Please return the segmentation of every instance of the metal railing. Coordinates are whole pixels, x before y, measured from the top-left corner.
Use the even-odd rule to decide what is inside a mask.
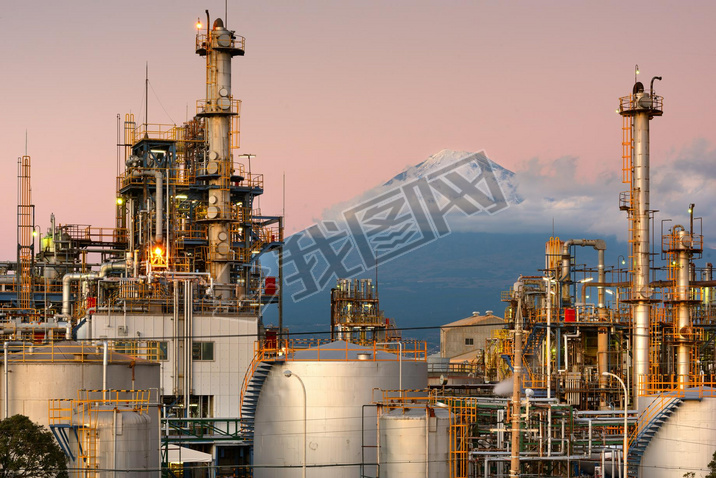
[[[102,346],[81,343],[73,344],[51,342],[41,345],[22,343],[11,346],[11,360],[15,363],[49,363],[70,361],[74,363],[103,363],[103,353]],[[140,359],[155,362],[160,358],[159,342],[134,341],[130,340],[108,342],[108,352],[126,355],[131,359]],[[110,364],[114,360],[110,358]]]

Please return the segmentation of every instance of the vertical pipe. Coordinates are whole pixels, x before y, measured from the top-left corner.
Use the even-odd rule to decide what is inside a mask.
[[[702,297],[702,303],[704,307],[707,311],[707,316],[709,311],[710,311],[712,299],[712,287],[707,286],[703,288]],[[712,270],[713,268],[711,263],[707,263],[702,273],[702,280],[706,281],[710,281],[712,277]]]
[[[547,322],[546,345],[547,351],[546,355],[547,393],[547,399],[551,398],[551,363],[552,359],[551,348],[551,321],[552,299],[551,280],[550,276],[545,278],[547,285],[546,291],[547,305]]]
[[[117,469],[117,416],[118,410],[114,407],[113,414],[113,457],[112,461],[113,477],[117,478],[116,477]]]
[[[3,344],[4,360],[4,367],[3,388],[4,396],[3,400],[4,412],[3,418],[9,418],[9,401],[8,378],[8,364],[9,366],[8,357],[8,343],[6,340]]]
[[[520,415],[521,407],[520,400],[521,396],[522,352],[522,314],[521,310],[522,304],[522,285],[520,281],[518,284],[518,290],[514,290],[517,297],[517,305],[515,317],[514,360],[513,385],[512,403],[511,458],[510,477],[513,478],[519,477],[520,473]]]
[[[279,327],[278,342],[278,347],[282,348],[283,322],[283,265],[284,267],[283,258],[284,249],[283,242],[283,234],[284,228],[283,223],[284,219],[282,215],[279,219],[279,238],[281,242],[278,253],[278,284],[279,282],[278,291],[278,323]],[[332,339],[334,334],[333,325],[332,323],[331,332]],[[333,314],[333,308],[332,306],[331,314]]]
[[[402,358],[403,354],[402,349],[403,351],[403,345],[401,340],[399,343],[398,341],[399,349],[399,385],[401,392],[401,397],[402,395],[402,389],[403,391],[402,382]]]
[[[606,327],[598,327],[598,367],[600,396],[600,409],[605,410],[607,409],[606,396],[606,390],[608,381],[606,376],[602,374],[608,371],[608,343],[609,339],[608,330]]]
[[[183,394],[185,409],[185,417],[189,419],[189,407],[191,399],[192,353],[193,346],[192,341],[192,332],[193,326],[192,322],[193,308],[193,292],[191,280],[184,280],[184,286],[185,290],[184,333],[183,341],[184,343],[184,373]]]
[[[174,280],[173,283],[174,288],[173,295],[173,310],[172,331],[173,341],[172,345],[173,353],[172,361],[173,367],[173,376],[172,393],[178,396],[181,385],[179,382],[180,368],[180,364],[183,359],[181,353],[180,340],[182,340],[180,336],[179,319],[179,313],[180,309],[179,300],[179,284],[178,280]]]
[[[103,381],[102,385],[103,391],[103,400],[106,400],[107,386],[107,378],[108,356],[108,342],[104,340],[103,345]]]
[[[425,432],[425,478],[429,478],[429,464],[430,460],[429,445],[429,432],[430,428],[429,426],[430,414],[430,410],[429,406],[426,406]]]
[[[599,284],[605,284],[605,249],[598,249],[598,280]],[[605,314],[605,289],[603,285],[598,285],[598,305],[600,317]]]
[[[550,403],[548,410],[548,440],[548,451],[547,455],[551,457],[552,451],[552,406]]]

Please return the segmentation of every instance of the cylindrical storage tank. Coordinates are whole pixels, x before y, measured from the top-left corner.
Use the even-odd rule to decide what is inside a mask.
[[[4,410],[4,399],[8,397],[8,415],[21,414],[28,416],[33,422],[49,427],[48,401],[52,399],[78,399],[78,390],[98,390],[103,388],[103,359],[102,346],[83,345],[76,342],[61,342],[45,346],[25,347],[22,351],[8,353],[8,391],[3,390],[5,380],[0,380],[0,410]],[[107,377],[107,388],[118,390],[158,390],[160,383],[160,364],[117,353],[109,352],[108,356]]]
[[[90,458],[96,462],[99,478],[112,478],[122,475],[145,478],[159,476],[160,465],[159,452],[159,432],[151,416],[145,412],[140,412],[122,405],[120,401],[120,406],[100,405],[82,414],[75,414],[72,419],[75,424],[84,423],[92,428],[88,433],[70,434],[70,449],[74,451],[81,450],[94,455]],[[87,465],[83,463],[75,462],[68,465],[84,470]],[[78,447],[77,439],[83,440]],[[94,443],[90,443],[91,437],[94,437]]]
[[[698,392],[693,390],[685,390],[685,396],[676,410],[666,419],[648,444],[640,463],[639,470],[639,478],[662,478],[678,476],[680,477],[692,472],[698,477],[708,473],[708,465],[713,457],[716,440],[716,430],[710,424],[716,423],[716,405],[715,390],[705,389],[705,395],[713,395],[700,400],[696,399],[689,399],[689,394],[698,399]]]
[[[160,467],[159,454],[155,452],[159,447],[159,437],[158,430],[152,427],[151,417],[146,413],[141,413],[128,409],[108,409],[98,411],[98,419],[97,426],[99,443],[98,449],[99,469],[132,470],[129,474],[134,477],[142,477],[146,478],[157,476],[157,471]],[[114,477],[109,471],[99,476]]]
[[[274,362],[260,392],[255,414],[254,449],[254,477],[259,478],[280,477],[301,477],[305,444],[307,474],[312,478],[334,478],[338,476],[360,476],[362,462],[374,477],[377,460],[377,416],[373,401],[381,398],[381,390],[394,390],[399,388],[401,367],[403,389],[425,389],[427,385],[427,362],[408,359],[406,353],[400,362],[398,355],[380,351],[373,355],[374,348],[338,341],[326,345],[297,352],[284,362]],[[359,360],[359,354],[369,354],[368,360]],[[305,402],[301,382],[305,385]]]
[[[450,414],[446,408],[422,407],[424,408],[396,409],[382,415],[379,422],[379,461],[381,478],[441,478],[449,476]]]

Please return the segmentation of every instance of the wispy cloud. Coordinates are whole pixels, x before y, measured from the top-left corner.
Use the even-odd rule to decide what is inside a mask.
[[[557,235],[571,234],[588,235],[596,237],[615,236],[621,240],[627,240],[628,226],[626,212],[619,210],[619,192],[629,190],[629,184],[623,184],[620,169],[586,178],[578,172],[588,167],[579,157],[560,157],[555,159],[531,158],[515,171],[513,181],[515,190],[523,200],[496,216],[454,217],[453,230],[493,232],[540,232],[551,233],[553,219]],[[655,230],[659,235],[661,219],[672,219],[674,224],[685,224],[689,221],[687,211],[689,203],[696,203],[695,215],[703,218],[703,232],[707,247],[716,248],[716,214],[712,205],[716,188],[716,148],[706,140],[699,139],[675,153],[664,161],[651,165],[651,209],[657,210]]]

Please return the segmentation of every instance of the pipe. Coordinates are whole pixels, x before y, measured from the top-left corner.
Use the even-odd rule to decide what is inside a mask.
[[[430,410],[429,406],[426,406],[425,434],[425,477],[428,478],[430,477],[429,471],[430,453],[429,455],[430,446],[429,448],[430,438]]]
[[[521,310],[523,298],[523,285],[520,279],[515,285],[515,289],[514,293],[517,304],[515,318],[514,359],[512,409],[511,450],[510,478],[515,478],[520,476],[520,432],[521,396],[522,366],[522,314]]]
[[[103,396],[103,400],[106,400],[107,382],[107,377],[108,355],[108,342],[104,340],[103,345],[103,380],[102,385],[103,393],[102,391]]]
[[[113,477],[117,478],[116,477],[117,467],[117,415],[118,411],[116,406],[113,411],[113,461],[112,465],[113,471]],[[106,346],[106,341],[105,344]]]
[[[608,329],[605,327],[599,327],[597,333],[597,341],[598,348],[597,352],[600,395],[600,409],[605,410],[607,409],[606,396],[606,391],[608,383],[607,377],[602,374],[608,370],[608,364],[609,340]]]
[[[185,417],[189,419],[189,410],[191,389],[192,357],[193,301],[193,288],[190,280],[184,280],[185,293],[184,316],[184,335],[183,339],[184,345],[184,373],[183,396],[185,408]]]
[[[213,298],[214,285],[213,278],[210,273],[206,272],[186,272],[164,271],[155,271],[152,275],[160,276],[171,279],[178,277],[188,279],[198,279],[204,276],[208,278],[209,285],[209,289],[206,294]]]
[[[552,407],[551,405],[548,409],[548,457],[551,456],[552,452]]]
[[[547,299],[547,332],[546,337],[547,359],[546,363],[547,369],[547,399],[551,398],[551,364],[552,360],[551,347],[551,309],[552,311],[551,283],[552,279],[548,277],[544,278],[547,284],[547,291],[546,295]]]
[[[9,418],[9,401],[8,378],[8,368],[9,364],[8,357],[8,343],[6,340],[3,344],[4,360],[4,375],[3,379],[4,405],[4,417],[5,419]]]
[[[62,313],[61,315],[69,320],[70,318],[70,290],[72,281],[89,280],[93,280],[99,278],[99,274],[95,272],[91,272],[89,273],[73,273],[65,274],[63,277]]]
[[[94,272],[84,273],[71,273],[63,275],[62,306],[62,312],[61,316],[70,319],[70,297],[71,281],[92,280],[99,279],[105,277],[110,270],[123,270],[126,266],[124,261],[120,262],[106,263],[101,266],[99,273]]]
[[[564,334],[564,356],[565,358],[564,369],[559,369],[557,373],[563,373],[568,371],[568,354],[569,356],[568,347],[568,338],[575,338],[580,336],[580,332],[579,328],[575,334]]]
[[[601,239],[571,239],[563,242],[562,259],[562,270],[559,282],[569,282],[571,256],[570,251],[570,246],[592,247],[598,251],[598,278],[599,282],[604,282],[604,252],[606,249],[606,242]],[[569,288],[563,288],[562,297],[563,302],[567,302],[570,300],[569,295]],[[600,307],[604,307],[604,294],[603,289],[599,288],[599,299]]]
[[[706,309],[710,311],[712,300],[712,287],[704,287],[702,295],[702,302]],[[712,278],[713,267],[711,263],[707,263],[705,268],[702,274],[702,281],[710,281]]]
[[[135,170],[132,174],[133,177],[148,176],[155,176],[155,242],[159,244],[163,242],[163,173],[159,170],[144,170]]]

